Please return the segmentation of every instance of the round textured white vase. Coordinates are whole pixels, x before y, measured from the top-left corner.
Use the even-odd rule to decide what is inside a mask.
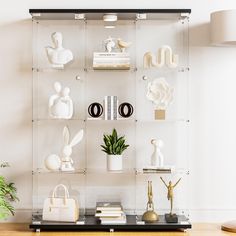
[[[123,159],[122,155],[107,155],[107,170],[110,171],[121,171],[123,168]]]

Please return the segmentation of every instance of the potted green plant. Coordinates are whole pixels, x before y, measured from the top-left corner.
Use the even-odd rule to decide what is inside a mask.
[[[10,183],[6,182],[5,178],[1,175],[0,176],[0,220],[7,218],[10,214],[13,215],[14,215],[15,211],[14,207],[12,206],[11,202],[17,201],[18,199],[16,195],[16,189],[14,185],[14,183]],[[0,168],[10,167],[9,166],[9,164],[5,162],[4,163],[0,163]]]
[[[130,146],[126,144],[125,136],[118,136],[116,129],[113,129],[112,134],[108,135],[104,134],[103,137],[104,145],[101,145],[102,149],[102,151],[106,153],[107,155],[107,170],[110,171],[119,171],[123,169],[123,165],[122,162],[123,158],[122,157],[122,153]]]

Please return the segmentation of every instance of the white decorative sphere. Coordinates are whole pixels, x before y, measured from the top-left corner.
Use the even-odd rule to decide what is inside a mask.
[[[46,158],[45,159],[44,163],[46,168],[49,170],[54,171],[58,171],[60,169],[61,165],[61,161],[60,157],[55,154],[52,154],[50,155]]]

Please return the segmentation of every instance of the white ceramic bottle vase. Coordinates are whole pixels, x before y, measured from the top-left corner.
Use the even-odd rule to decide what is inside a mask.
[[[163,145],[163,141],[161,140],[152,139],[151,141],[151,145],[152,144],[154,148],[153,152],[151,156],[151,165],[157,167],[163,167],[164,165],[164,159],[163,154],[162,154],[160,149]]]

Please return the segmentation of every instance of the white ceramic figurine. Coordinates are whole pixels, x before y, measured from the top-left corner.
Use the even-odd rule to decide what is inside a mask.
[[[117,44],[120,49],[122,53],[124,53],[126,48],[130,47],[132,43],[130,42],[126,42],[119,38],[117,40]]]
[[[46,47],[46,51],[49,62],[51,63],[53,68],[63,69],[65,64],[66,64],[73,60],[73,56],[72,52],[68,49],[63,48],[62,44],[63,40],[63,38],[62,33],[58,32],[54,32],[51,36],[54,47],[49,47],[51,46]]]
[[[151,165],[157,167],[164,167],[164,159],[163,155],[161,151],[161,147],[162,148],[164,144],[162,140],[158,139],[153,139],[152,138],[151,143],[154,147],[153,154],[152,152],[151,159]]]
[[[69,119],[72,117],[73,113],[73,104],[72,100],[69,95],[70,91],[71,90],[67,87],[65,87],[62,91],[62,87],[60,83],[59,82],[55,82],[54,85],[54,87],[56,94],[52,95],[49,99],[49,105],[48,103],[49,109],[49,113],[50,117],[57,119]]]
[[[74,137],[70,143],[69,142],[70,138],[70,134],[69,130],[67,126],[65,126],[63,130],[63,134],[64,146],[62,150],[63,156],[61,159],[61,171],[74,171],[73,163],[74,163],[71,157],[72,153],[72,147],[73,147],[79,143],[83,138],[84,131],[82,130],[79,131]]]
[[[116,44],[111,36],[109,36],[105,41],[104,39],[106,51],[109,53],[111,53],[114,48],[115,48]]]

